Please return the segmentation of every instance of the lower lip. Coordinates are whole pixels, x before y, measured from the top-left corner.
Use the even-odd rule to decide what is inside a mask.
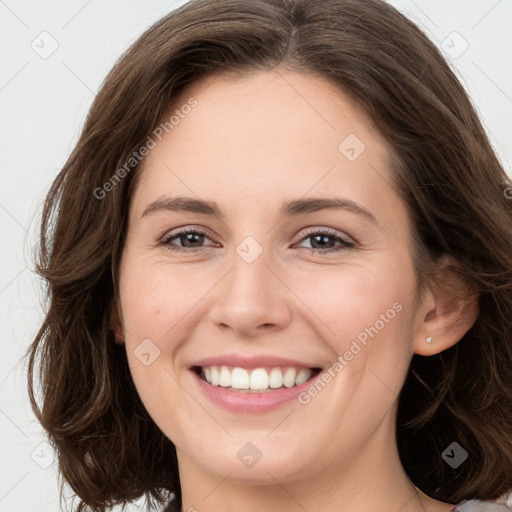
[[[212,385],[200,378],[198,374],[193,370],[191,371],[199,387],[209,400],[219,406],[232,412],[243,413],[261,413],[271,411],[286,403],[293,401],[303,391],[310,387],[312,381],[315,377],[299,385],[288,388],[285,387],[262,393],[254,393],[231,391],[227,388]]]

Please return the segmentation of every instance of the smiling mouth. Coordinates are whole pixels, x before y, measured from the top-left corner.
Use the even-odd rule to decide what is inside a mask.
[[[250,393],[264,393],[286,388],[291,388],[302,384],[313,378],[320,373],[321,368],[278,367],[249,369],[240,367],[235,367],[220,365],[213,365],[201,367],[197,366],[192,368],[201,379],[213,386],[221,387],[231,391]]]

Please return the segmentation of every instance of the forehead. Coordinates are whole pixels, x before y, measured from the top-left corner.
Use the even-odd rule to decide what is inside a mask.
[[[331,145],[339,140],[347,130],[360,133],[361,137],[372,135],[381,146],[385,144],[362,108],[332,82],[323,77],[284,70],[255,71],[242,75],[225,75],[206,77],[190,85],[174,97],[169,107],[169,114],[178,111],[193,97],[197,102],[199,108],[194,108],[186,123],[181,122],[171,130],[176,134],[186,126],[209,139],[221,137],[226,148],[231,140],[238,149],[242,138],[246,139],[245,149],[255,148],[256,143],[263,144],[268,141],[282,145],[288,142],[309,140],[313,143]],[[248,141],[247,136],[258,136]]]
[[[247,200],[263,200],[271,190],[276,198],[281,194],[302,196],[314,188],[314,192],[324,194],[343,187],[344,194],[355,196],[371,195],[371,185],[383,180],[390,183],[388,160],[390,148],[361,108],[330,81],[313,75],[281,70],[253,72],[242,76],[228,75],[203,78],[191,84],[174,97],[163,122],[173,117],[173,121],[144,160],[137,201],[142,203],[171,192],[192,194],[204,197],[233,198],[231,192],[236,189]],[[381,201],[382,197],[368,198]]]

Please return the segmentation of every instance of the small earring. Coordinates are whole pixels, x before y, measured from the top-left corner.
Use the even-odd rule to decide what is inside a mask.
[[[428,336],[427,338],[426,336],[426,342],[428,343],[432,343],[432,337]]]

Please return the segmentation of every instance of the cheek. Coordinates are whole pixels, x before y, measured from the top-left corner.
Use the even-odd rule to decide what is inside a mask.
[[[130,370],[135,386],[144,405],[155,422],[171,439],[179,439],[181,435],[179,417],[185,418],[198,412],[190,410],[191,404],[187,394],[183,392],[183,388],[179,383],[183,377],[184,371],[181,347],[189,340],[198,324],[198,317],[204,315],[202,299],[214,285],[218,278],[211,268],[194,269],[167,265],[161,261],[148,261],[126,258],[122,270],[122,278],[120,285],[121,302],[126,336],[125,342]]]
[[[120,291],[122,298],[122,307],[126,330],[137,338],[152,336],[156,339],[161,340],[166,336],[170,339],[170,333],[193,309],[211,286],[207,277],[207,272],[189,272],[185,267],[173,266],[167,266],[161,262],[143,264],[126,265],[124,277],[120,287]]]
[[[311,398],[311,404],[317,414],[336,419],[328,428],[333,429],[328,435],[342,445],[344,436],[349,432],[363,439],[368,433],[387,413],[394,404],[403,384],[412,354],[411,331],[411,302],[415,279],[412,267],[407,267],[407,260],[403,260],[401,265],[390,263],[369,268],[344,267],[333,272],[329,277],[318,274],[310,279],[297,294],[308,298],[308,305],[322,321],[317,320],[315,324],[321,328],[323,338],[334,351],[332,372],[335,376],[329,384],[329,400]],[[344,429],[337,428],[343,424]]]
[[[180,275],[176,272],[171,276],[166,276],[159,265],[151,265],[141,260],[127,258],[123,262],[120,284],[121,305],[124,324],[126,349],[131,371],[138,390],[144,390],[156,378],[162,378],[164,356],[166,351],[174,352],[173,345],[163,341],[172,339],[172,328],[186,312],[186,296],[191,293],[180,280]]]
[[[408,305],[411,299],[411,292],[414,288],[414,275],[412,269],[404,262],[400,267],[394,263],[383,262],[376,265],[369,266],[353,265],[344,265],[302,275],[292,281],[291,287],[316,316],[316,324],[321,328],[326,340],[330,340],[338,354],[350,348],[351,341],[356,339],[363,343],[376,337],[386,338],[385,332],[402,331],[408,324]],[[395,338],[397,343],[401,341]]]
[[[316,316],[314,321],[326,343],[332,348],[333,362],[337,359],[339,365],[334,369],[333,404],[343,404],[338,406],[332,405],[329,415],[350,423],[356,432],[358,421],[370,425],[375,418],[384,415],[392,405],[403,384],[412,354],[411,305],[415,283],[415,277],[412,267],[406,258],[397,259],[389,258],[371,266],[341,266],[328,273],[324,271],[309,276],[297,283],[297,295],[303,297]],[[351,418],[345,416],[346,409],[351,411]]]

